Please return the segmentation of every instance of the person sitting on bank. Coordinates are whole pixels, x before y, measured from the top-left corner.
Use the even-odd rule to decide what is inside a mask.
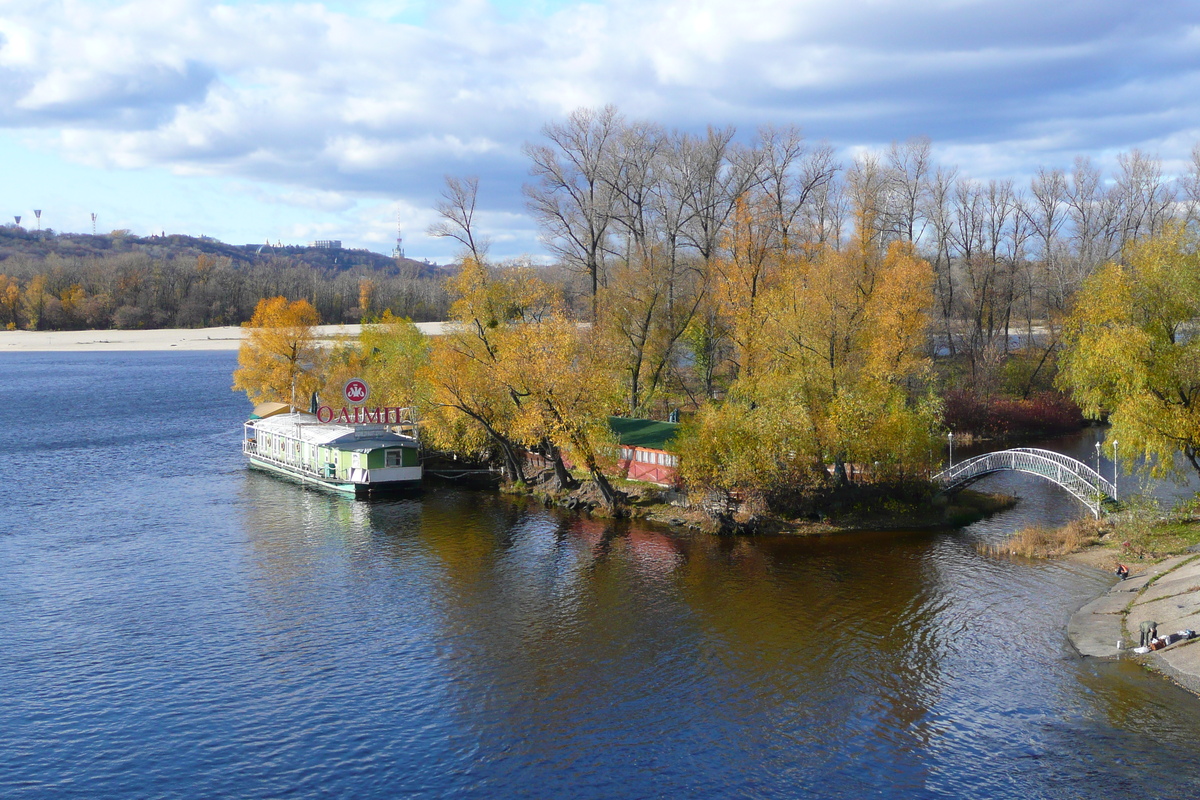
[[[1122,563],[1118,563],[1115,573],[1117,576],[1123,580],[1127,578],[1129,574],[1129,570],[1127,566]]]

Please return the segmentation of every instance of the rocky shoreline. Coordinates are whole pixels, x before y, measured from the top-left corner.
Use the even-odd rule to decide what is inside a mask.
[[[858,502],[834,502],[823,513],[801,518],[787,518],[769,513],[749,513],[742,509],[713,509],[702,503],[691,502],[683,492],[650,484],[622,481],[615,484],[625,503],[615,514],[604,508],[591,481],[582,478],[578,486],[569,490],[561,488],[553,478],[513,486],[501,486],[500,491],[515,496],[524,496],[548,508],[553,507],[597,517],[629,519],[683,531],[738,535],[774,534],[816,536],[863,530],[912,530],[958,528],[1011,507],[1018,501],[1011,496],[963,490],[951,498],[936,495],[933,500],[906,500],[860,497]]]

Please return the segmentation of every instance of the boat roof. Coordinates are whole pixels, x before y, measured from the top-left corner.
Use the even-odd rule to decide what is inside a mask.
[[[249,422],[256,430],[293,437],[312,444],[326,446],[335,446],[340,449],[364,452],[380,448],[402,446],[416,446],[415,438],[395,433],[382,424],[349,425],[334,423],[320,423],[315,415],[301,412],[295,412],[290,414],[277,414],[265,419],[253,419]]]

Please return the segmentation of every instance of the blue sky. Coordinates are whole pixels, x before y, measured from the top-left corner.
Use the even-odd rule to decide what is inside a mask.
[[[543,252],[520,198],[527,169],[520,146],[577,106],[617,105],[626,115],[689,130],[734,124],[747,139],[763,123],[798,124],[813,141],[829,141],[845,155],[923,134],[932,138],[938,158],[974,177],[1026,178],[1040,166],[1068,167],[1078,154],[1110,167],[1119,153],[1136,147],[1161,157],[1168,173],[1184,170],[1200,132],[1200,4],[1175,0],[1142,5],[1114,0],[894,2],[890,0],[592,0],[492,0],[346,0],[308,3],[187,0],[0,0],[0,146],[4,150],[0,221],[42,208],[44,226],[67,231],[90,231],[93,211],[100,230],[205,234],[236,243],[341,238],[345,244],[389,252],[400,217],[408,255],[448,261],[453,247],[424,235],[445,174],[480,175],[481,223],[500,257]]]

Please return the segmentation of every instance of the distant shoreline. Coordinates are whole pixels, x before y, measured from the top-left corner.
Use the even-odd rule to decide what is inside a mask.
[[[173,351],[237,351],[244,337],[245,329],[239,326],[190,329],[48,331],[0,331],[0,353],[50,352]],[[318,335],[328,340],[342,335],[358,336],[362,325],[318,325]],[[417,323],[417,327],[429,336],[442,333],[445,322]]]

